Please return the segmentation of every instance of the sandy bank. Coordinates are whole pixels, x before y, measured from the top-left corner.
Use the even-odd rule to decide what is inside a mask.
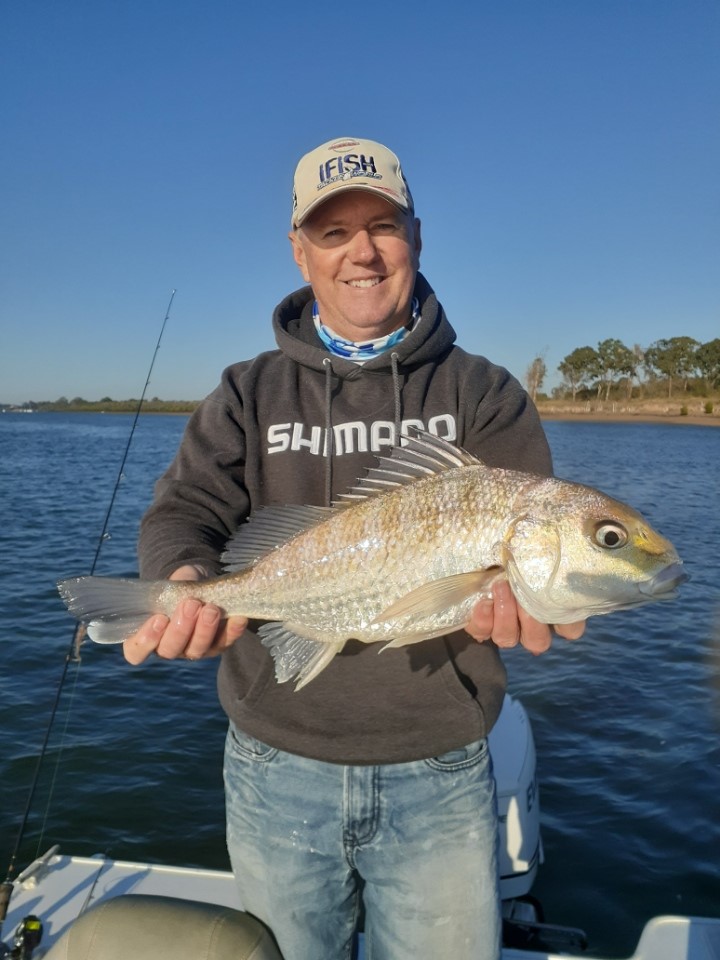
[[[538,410],[542,420],[552,420],[598,422],[634,422],[715,427],[720,427],[720,412],[709,414],[694,412],[684,416],[677,413],[666,413],[643,409],[615,411],[606,411],[594,409],[587,411],[563,409],[553,404],[546,405],[539,403]]]

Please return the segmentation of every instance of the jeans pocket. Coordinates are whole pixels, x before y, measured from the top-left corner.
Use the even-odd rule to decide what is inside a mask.
[[[236,759],[258,762],[270,762],[277,754],[279,749],[270,746],[238,729],[234,723],[230,723],[228,734],[228,749]]]
[[[424,761],[426,765],[435,770],[451,772],[469,768],[483,761],[488,753],[488,746],[487,739],[483,738],[458,748],[453,749],[435,757],[429,758]]]

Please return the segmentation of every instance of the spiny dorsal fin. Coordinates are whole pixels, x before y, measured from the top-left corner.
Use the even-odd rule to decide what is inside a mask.
[[[414,430],[412,434],[402,435],[401,444],[393,447],[389,456],[378,458],[378,466],[369,469],[367,475],[329,507],[295,505],[262,507],[250,517],[248,523],[242,525],[229,541],[221,558],[225,572],[234,572],[250,566],[286,541],[325,520],[338,510],[348,508],[354,501],[365,500],[416,481],[425,476],[432,476],[463,466],[478,465],[481,461],[466,451],[441,438],[424,431]]]
[[[401,444],[393,447],[389,457],[379,457],[377,466],[369,469],[368,474],[340,498],[339,504],[350,500],[362,500],[385,493],[390,489],[404,486],[426,476],[433,476],[459,467],[477,465],[482,462],[476,457],[446,440],[415,428],[412,433],[402,435]]]
[[[243,524],[228,542],[221,558],[225,572],[237,571],[248,567],[286,541],[328,518],[334,512],[332,508],[315,506],[286,505],[281,507],[273,506],[262,507],[252,514],[247,523]]]

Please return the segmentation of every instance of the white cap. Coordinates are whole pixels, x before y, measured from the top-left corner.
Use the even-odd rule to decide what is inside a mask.
[[[328,198],[343,190],[351,189],[368,191],[385,198],[405,212],[412,212],[414,208],[412,197],[397,156],[386,147],[376,141],[344,137],[329,141],[303,156],[297,166],[294,179],[292,226],[299,227],[310,213]]]

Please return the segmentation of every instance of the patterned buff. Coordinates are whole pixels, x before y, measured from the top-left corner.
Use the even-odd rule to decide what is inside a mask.
[[[360,342],[349,341],[341,337],[321,322],[317,300],[313,306],[313,318],[318,335],[329,352],[337,356],[343,357],[356,363],[361,364],[383,353],[403,340],[406,335],[414,329],[420,318],[419,304],[417,299],[413,299],[412,308],[412,317],[409,326],[404,326],[384,337],[372,340]]]

